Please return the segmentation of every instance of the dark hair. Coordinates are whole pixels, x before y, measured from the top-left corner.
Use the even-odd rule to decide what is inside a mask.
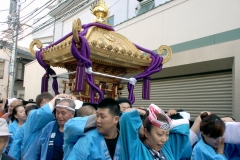
[[[8,99],[6,99],[6,102],[4,108],[4,112],[7,113],[8,111],[9,106],[8,105]]]
[[[36,105],[30,105],[32,106],[28,106],[25,111],[26,115],[29,115],[27,113],[31,111],[31,110],[38,109],[38,106]]]
[[[236,121],[233,117],[229,116],[224,116],[221,118],[228,118],[226,117],[233,119],[231,120]]]
[[[209,136],[210,137],[219,137],[223,135],[225,130],[225,124],[221,119],[221,118],[214,114],[207,115],[209,114],[206,112],[205,112],[201,114],[201,118],[202,120],[200,124],[200,132],[201,130],[204,134]]]
[[[98,104],[98,108],[108,108],[110,113],[111,114],[116,116],[120,116],[120,107],[118,103],[118,102],[111,98],[106,98],[104,99]]]
[[[171,115],[170,118],[172,119],[176,119],[174,120],[179,119],[183,119],[183,117],[179,114],[181,113],[176,113],[175,115]]]
[[[18,119],[14,117],[16,116],[15,115],[17,114],[17,108],[21,107],[26,108],[22,105],[18,105],[14,107],[12,112],[11,119],[12,123],[14,120],[17,120],[18,123]]]
[[[46,92],[44,92],[40,94],[36,97],[36,102],[37,106],[41,107],[40,106],[40,102],[41,103],[43,99],[47,99],[52,100],[53,98],[53,97],[50,93]]]
[[[144,128],[146,128],[148,132],[150,132],[152,128],[152,124],[153,125],[148,118],[149,112],[150,111],[147,111],[143,118],[143,124]],[[157,120],[164,122],[168,124],[169,123],[167,117],[165,115],[161,114],[156,114]]]
[[[130,101],[128,100],[130,99],[124,98],[120,98],[117,100],[118,104],[125,103],[127,103],[131,106],[129,107],[132,108],[132,105]]]

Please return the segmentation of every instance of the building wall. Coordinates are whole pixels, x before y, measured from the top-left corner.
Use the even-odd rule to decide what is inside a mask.
[[[170,46],[176,44],[200,38],[234,29],[239,28],[240,24],[240,21],[236,21],[236,15],[240,15],[240,11],[236,7],[240,5],[240,1],[234,0],[230,2],[222,0],[211,0],[206,3],[200,0],[175,0],[158,7],[146,13],[132,19],[122,24],[116,26],[115,29],[118,33],[120,33],[124,35],[128,38],[135,43],[150,49],[157,49],[160,45],[165,44]]]
[[[8,67],[9,63],[11,54],[9,50],[3,49],[1,49],[0,52],[0,58],[6,59],[9,60],[9,61],[5,61],[4,72],[4,74],[3,79],[0,79],[0,89],[1,97],[6,98],[10,96],[11,86],[11,82],[12,78],[8,73]],[[13,96],[17,98],[22,95],[24,95],[23,81],[21,80],[15,80],[14,85],[14,94]],[[9,93],[7,93],[7,87],[9,84]]]
[[[8,97],[7,93],[8,79],[8,69],[9,61],[5,61],[4,68],[4,72],[3,79],[0,79],[0,89],[1,97],[4,98]],[[0,58],[1,58],[5,59],[10,60],[9,54],[10,56],[11,54],[9,52],[4,49],[0,49]],[[10,87],[10,83],[9,81],[9,85]]]
[[[25,65],[24,83],[23,85],[25,89],[24,99],[28,100],[29,99],[34,99],[35,101],[36,96],[41,93],[41,81],[42,77],[45,73],[45,70],[41,67],[37,61],[38,60],[35,60]],[[55,67],[52,67],[52,68],[56,73],[57,74],[65,73],[68,72],[64,69]],[[49,93],[54,94],[52,90],[51,84],[49,82]],[[60,88],[60,93],[62,92]],[[60,86],[60,83],[59,84]]]

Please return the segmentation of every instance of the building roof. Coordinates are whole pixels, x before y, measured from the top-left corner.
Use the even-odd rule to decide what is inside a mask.
[[[35,59],[31,54],[29,51],[29,49],[24,47],[18,46],[17,49],[17,56],[23,57],[29,59],[33,59],[31,60]],[[13,43],[11,43],[4,41],[0,41],[0,45],[2,45],[2,46],[7,48],[8,49],[12,51],[13,47]]]

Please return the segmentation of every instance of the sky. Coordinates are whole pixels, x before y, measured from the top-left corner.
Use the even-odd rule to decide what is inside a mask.
[[[20,21],[21,24],[26,24],[32,26],[33,24],[33,19],[39,18],[46,15],[49,11],[50,10],[44,7],[36,11],[31,14],[30,15],[35,16],[33,17],[34,18],[29,17],[28,18],[29,14],[36,9],[41,7],[49,1],[51,0],[20,0],[21,4]],[[8,25],[5,23],[1,23],[7,21],[7,18],[9,14],[10,2],[10,0],[3,0],[5,1],[1,1],[0,10],[0,31],[6,30],[8,29]],[[18,45],[24,47],[28,48],[32,40],[32,36],[30,35],[23,39],[19,41],[18,40]],[[24,31],[23,35],[26,35],[30,33],[31,31],[31,27],[27,27],[29,28]],[[1,40],[3,36],[4,37],[4,35],[2,35],[2,32],[0,32],[0,38]],[[37,15],[35,15],[41,10],[43,10]],[[53,3],[54,0],[52,0]],[[6,10],[8,11],[3,11]]]

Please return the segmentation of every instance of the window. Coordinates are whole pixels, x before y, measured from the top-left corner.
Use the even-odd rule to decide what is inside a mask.
[[[154,0],[149,0],[141,2],[140,3],[139,7],[137,7],[137,11],[138,9],[137,14],[138,15],[139,15],[146,12],[150,10],[154,7]]]
[[[0,79],[3,79],[4,71],[5,61],[4,60],[0,60]]]
[[[19,80],[23,80],[24,72],[24,64],[19,62],[18,62],[16,68],[16,79]]]
[[[108,18],[107,23],[108,23],[113,26],[114,26],[114,16],[112,16]]]

